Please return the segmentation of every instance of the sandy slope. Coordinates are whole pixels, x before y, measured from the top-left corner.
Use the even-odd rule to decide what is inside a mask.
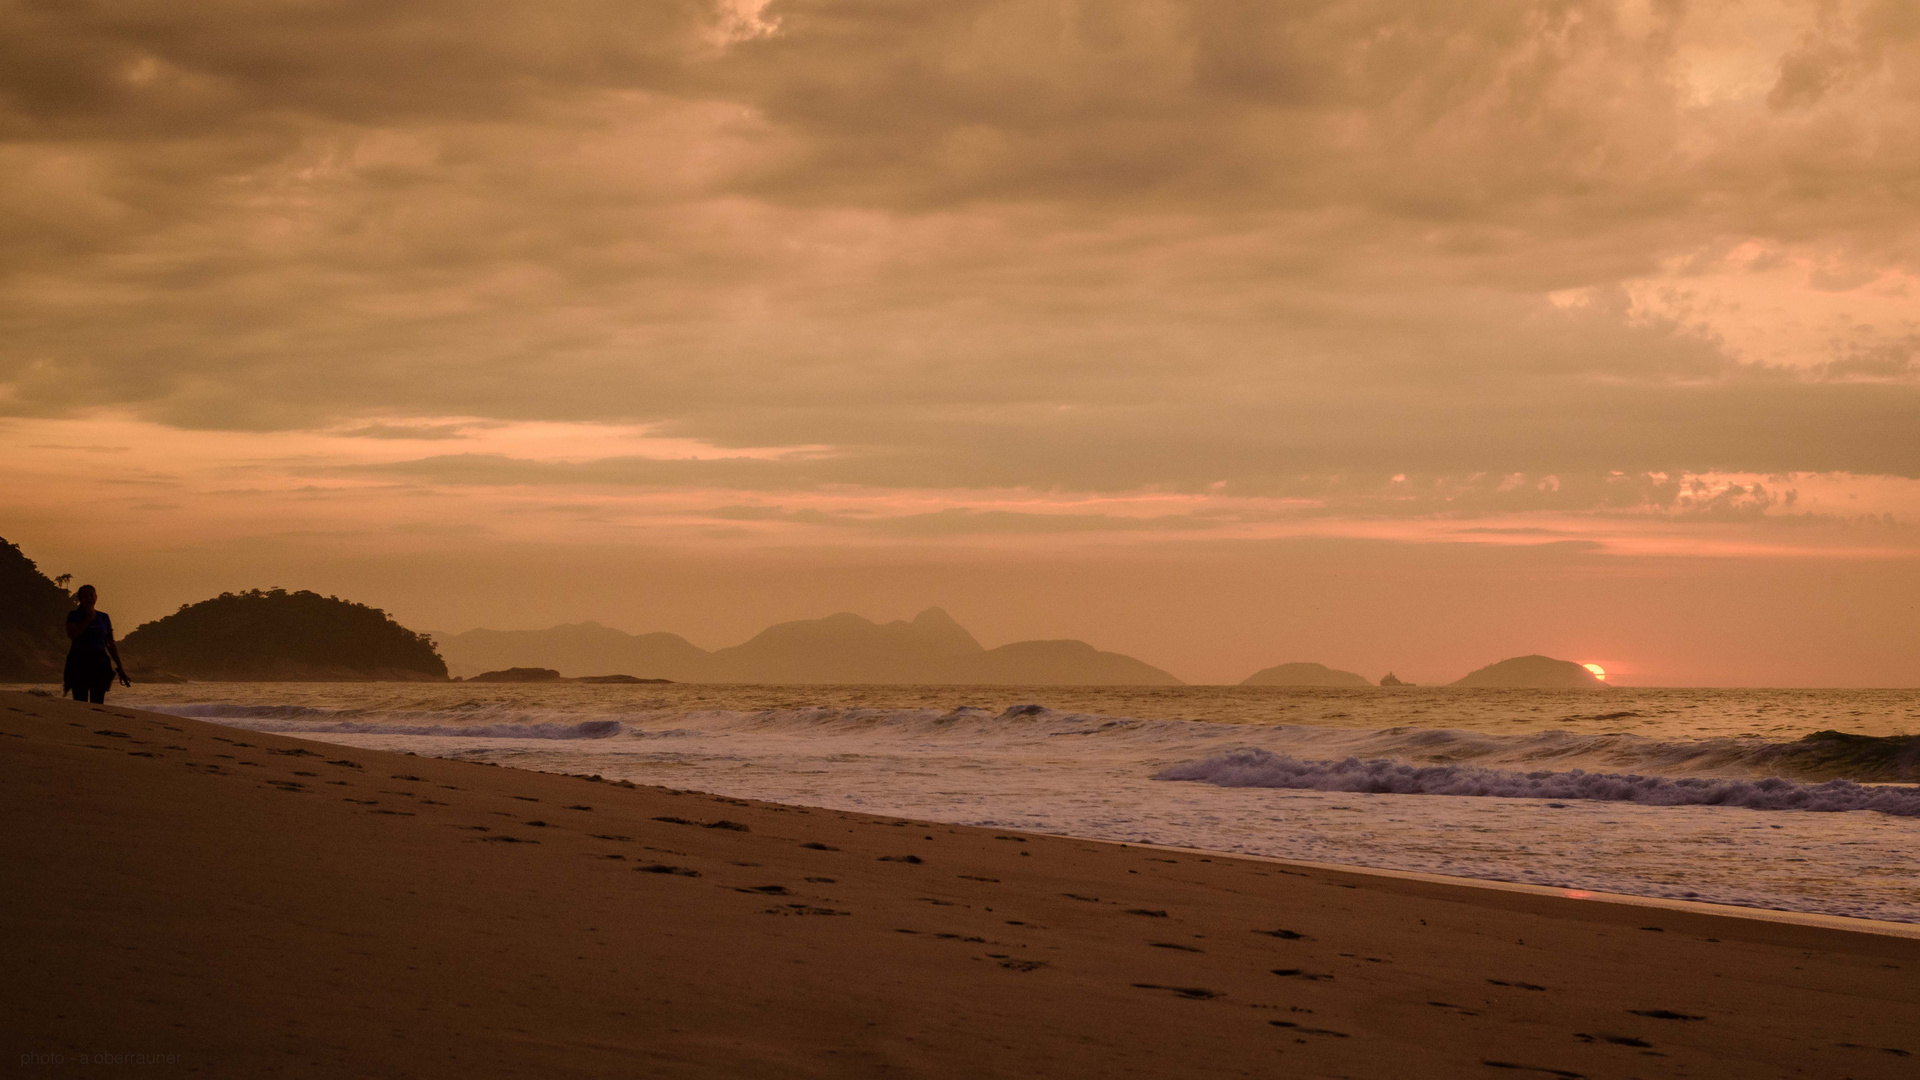
[[[139,1075],[290,1076],[1085,1076],[1910,1077],[1920,1068],[1920,941],[989,831],[919,824],[337,747],[139,712],[0,693],[0,849],[7,977],[0,979],[0,1054],[59,1073],[94,1072],[82,1056],[144,1054],[163,1060]]]

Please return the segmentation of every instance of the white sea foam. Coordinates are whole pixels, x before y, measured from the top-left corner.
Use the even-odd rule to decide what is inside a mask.
[[[1920,818],[1920,786],[1865,786],[1839,778],[1819,784],[1801,784],[1778,778],[1756,780],[1645,776],[1636,774],[1537,771],[1526,773],[1461,766],[1419,766],[1387,760],[1304,761],[1258,749],[1243,749],[1160,770],[1154,778],[1171,781],[1198,781],[1225,787],[1281,788],[1339,792],[1631,802],[1651,806],[1733,806],[1759,810],[1787,810],[1821,812],[1870,811]]]

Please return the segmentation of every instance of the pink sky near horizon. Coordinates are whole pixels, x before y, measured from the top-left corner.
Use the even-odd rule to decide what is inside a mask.
[[[1246,4],[1135,0],[609,2],[183,7],[155,2],[0,8],[0,458],[0,534],[50,570],[96,579],[126,626],[227,588],[303,586],[379,605],[421,629],[528,628],[584,619],[726,646],[775,621],[851,610],[883,621],[943,605],[986,642],[1075,636],[1205,682],[1296,659],[1432,682],[1520,652],[1602,663],[1617,683],[1920,686],[1920,22],[1920,0]]]

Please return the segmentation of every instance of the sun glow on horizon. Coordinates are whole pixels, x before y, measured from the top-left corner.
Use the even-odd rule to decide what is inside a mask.
[[[1603,680],[1606,678],[1606,671],[1601,665],[1594,663],[1585,663],[1581,665],[1597,678]]]

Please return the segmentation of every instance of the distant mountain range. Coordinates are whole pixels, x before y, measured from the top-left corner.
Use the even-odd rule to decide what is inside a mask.
[[[880,624],[851,613],[777,624],[742,644],[708,652],[673,633],[630,634],[592,622],[521,631],[479,629],[435,638],[452,674],[465,675],[517,667],[546,667],[572,677],[618,673],[702,683],[1033,685],[1182,685],[1173,675],[1129,656],[1099,650],[1080,640],[1025,640],[987,650],[941,608],[928,608],[913,619]]]
[[[493,673],[487,681],[605,677],[597,681],[668,680],[697,683],[1174,686],[1183,681],[1142,661],[1076,640],[1032,640],[986,649],[942,609],[928,608],[913,619],[880,624],[851,613],[777,624],[739,645],[708,652],[673,633],[630,634],[592,622],[518,631],[479,629],[451,635],[423,635],[401,626],[383,611],[334,597],[275,589],[221,595],[141,626],[125,636],[122,648],[135,681],[224,680],[437,680]],[[63,581],[50,580],[18,547],[0,539],[0,682],[58,680],[67,644],[59,628],[72,601]],[[1450,684],[1459,688],[1602,689],[1608,685],[1581,664],[1533,654],[1486,666]],[[1294,662],[1267,668],[1243,680],[1242,686],[1362,688],[1372,685],[1363,676],[1316,663]],[[1381,685],[1408,686],[1389,674]]]
[[[1022,641],[987,650],[946,612],[935,606],[908,620],[880,624],[850,612],[774,625],[742,644],[708,652],[673,633],[631,634],[590,621],[536,630],[476,630],[434,637],[452,675],[469,676],[518,668],[547,668],[569,678],[618,674],[701,683],[1032,685],[1184,685],[1176,676],[1131,657],[1099,650],[1079,640]],[[1606,684],[1577,663],[1537,655],[1510,659],[1482,668],[1450,685],[1473,688],[1605,688]],[[1375,685],[1363,675],[1309,662],[1292,662],[1264,669],[1242,681],[1243,686],[1362,689]]]
[[[1345,688],[1367,688],[1374,684],[1365,677],[1353,672],[1335,669],[1314,662],[1295,662],[1278,665],[1258,672],[1239,683],[1244,686],[1275,686]]]

